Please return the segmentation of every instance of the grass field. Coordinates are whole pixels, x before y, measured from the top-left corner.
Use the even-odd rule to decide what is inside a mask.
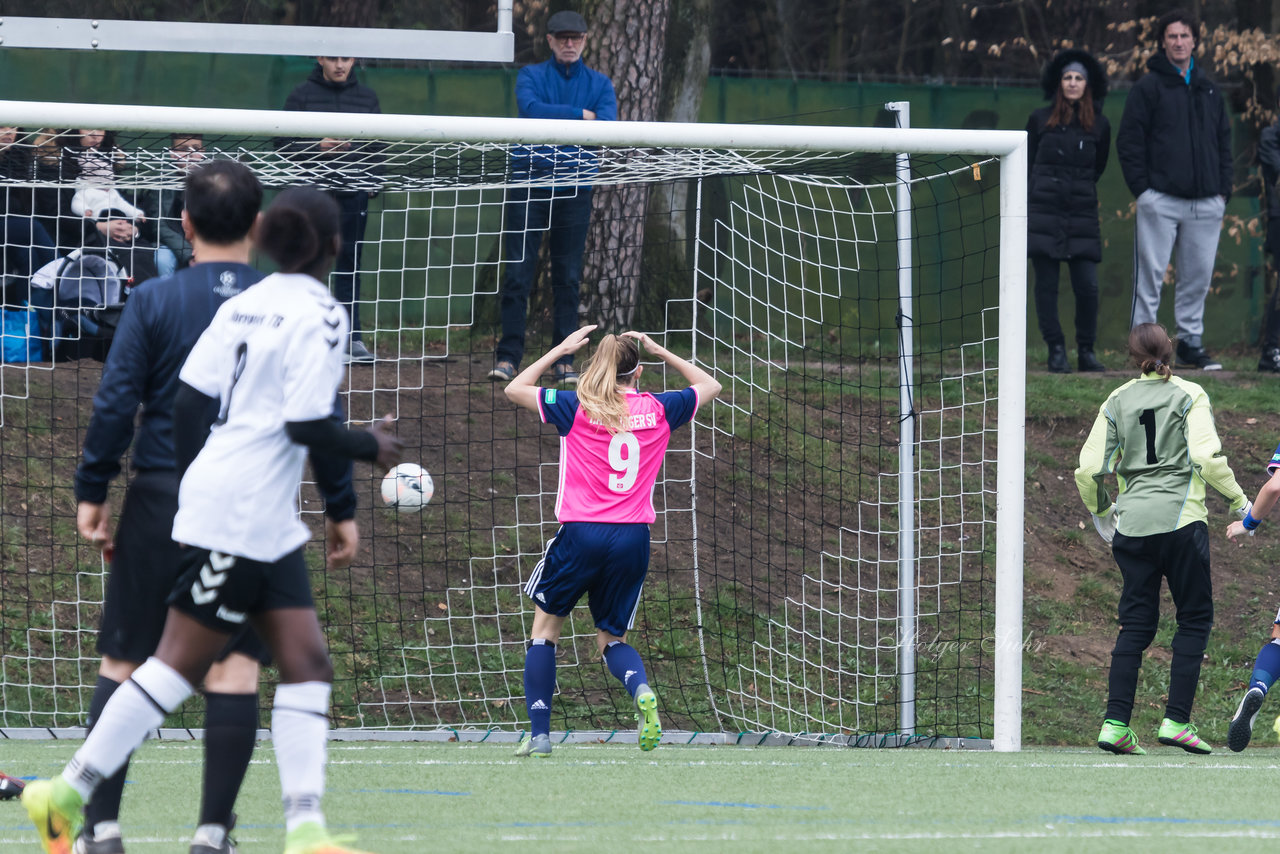
[[[1280,752],[1266,747],[1196,758],[1148,739],[1146,757],[1115,757],[1094,749],[1040,748],[1014,754],[968,751],[817,748],[665,747],[644,755],[633,746],[563,745],[546,760],[515,760],[510,745],[339,743],[332,744],[326,811],[335,831],[358,833],[360,847],[381,853],[417,852],[558,851],[644,850],[671,852],[905,851],[1178,852],[1273,850],[1280,833],[1273,802]],[[165,742],[145,745],[131,767],[123,817],[129,854],[186,851],[198,805],[200,744]],[[283,835],[277,781],[270,746],[262,745],[240,796],[238,841],[243,854],[282,851]],[[8,773],[45,776],[56,773],[75,748],[74,742],[8,742],[3,745],[3,769]],[[0,850],[38,850],[19,803],[0,803]]]

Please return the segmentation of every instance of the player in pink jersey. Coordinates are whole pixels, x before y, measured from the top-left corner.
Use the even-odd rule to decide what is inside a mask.
[[[645,752],[656,747],[662,734],[655,699],[638,652],[626,643],[648,567],[650,544],[649,524],[656,519],[651,497],[672,430],[691,420],[699,405],[718,396],[722,385],[707,372],[661,347],[644,334],[632,331],[602,337],[574,392],[536,386],[535,381],[557,361],[582,349],[596,325],[580,328],[514,378],[505,390],[509,399],[555,425],[561,437],[560,475],[556,510],[560,528],[524,588],[536,607],[523,680],[531,731],[521,741],[516,756],[549,756],[550,711],[555,685],[555,650],[565,619],[585,592],[597,632],[597,645],[610,672],[627,688],[642,715],[638,743]],[[642,370],[639,345],[674,369],[691,384],[682,391],[651,394],[637,390]]]

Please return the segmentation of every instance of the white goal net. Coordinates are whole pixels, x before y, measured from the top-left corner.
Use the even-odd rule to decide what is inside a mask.
[[[29,172],[2,177],[9,211],[25,212],[50,238],[35,254],[27,237],[4,234],[6,353],[0,376],[0,726],[55,728],[82,724],[96,673],[95,633],[106,567],[76,536],[72,477],[101,368],[79,327],[53,321],[94,306],[68,303],[33,273],[37,261],[82,249],[86,230],[67,203],[83,182],[41,128],[115,123],[113,188],[132,201],[181,188],[175,139],[199,136],[206,157],[233,157],[250,165],[270,192],[302,182],[369,196],[368,221],[360,247],[358,317],[375,361],[351,365],[345,393],[353,422],[393,413],[409,454],[433,474],[437,495],[421,514],[397,514],[378,505],[376,473],[356,466],[364,550],[350,570],[324,573],[320,547],[311,548],[315,593],[336,669],[334,716],[339,729],[516,732],[526,725],[521,671],[533,611],[520,591],[553,533],[559,438],[509,402],[488,376],[501,330],[499,301],[511,256],[512,206],[531,195],[594,193],[580,288],[580,321],[645,331],[716,375],[725,392],[674,437],[656,492],[651,569],[630,639],[644,658],[670,731],[789,736],[851,744],[978,743],[1016,750],[1020,742],[1022,453],[1025,322],[1025,159],[1021,133],[499,120],[5,103]],[[560,645],[553,730],[609,736],[634,730],[633,707],[597,658],[591,617],[582,605],[570,618]],[[526,364],[554,343],[550,272],[544,258],[529,305]],[[131,251],[155,252],[172,211],[152,210]],[[307,141],[322,136],[356,141],[340,168]],[[643,387],[658,392],[682,381],[647,363]],[[302,512],[319,523],[318,500],[304,486]],[[172,723],[198,726],[190,710]]]

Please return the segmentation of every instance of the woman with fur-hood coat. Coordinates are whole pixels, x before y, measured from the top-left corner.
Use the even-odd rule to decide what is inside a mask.
[[[1058,53],[1043,72],[1042,87],[1050,104],[1031,113],[1027,125],[1029,147],[1028,218],[1028,250],[1035,276],[1035,302],[1040,330],[1048,348],[1048,371],[1069,374],[1064,335],[1058,317],[1058,285],[1061,263],[1066,262],[1076,303],[1075,320],[1078,366],[1080,371],[1105,371],[1094,353],[1098,310],[1097,264],[1101,259],[1101,242],[1096,184],[1107,165],[1111,135],[1110,124],[1100,110],[1107,91],[1107,77],[1100,63],[1086,51],[1071,48]]]

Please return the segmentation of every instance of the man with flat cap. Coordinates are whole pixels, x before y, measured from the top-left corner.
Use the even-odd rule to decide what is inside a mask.
[[[595,152],[576,146],[529,145],[513,148],[511,166],[514,187],[506,198],[504,238],[504,274],[501,291],[502,336],[495,352],[495,363],[488,378],[507,383],[517,374],[525,348],[525,333],[529,298],[535,280],[543,234],[548,235],[553,297],[553,347],[578,328],[578,309],[583,257],[591,210],[592,182],[598,168]],[[580,13],[564,10],[549,16],[546,39],[553,55],[548,60],[520,69],[515,88],[519,118],[616,121],[617,105],[613,84],[607,76],[586,66],[581,58],[587,42],[587,25]],[[554,366],[554,381],[564,385],[576,385],[577,377],[570,355]]]

